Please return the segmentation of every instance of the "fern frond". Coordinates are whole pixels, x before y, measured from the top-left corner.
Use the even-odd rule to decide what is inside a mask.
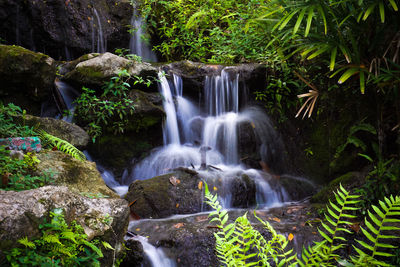
[[[51,243],[60,244],[60,245],[62,244],[59,239],[58,236],[50,234],[47,234],[43,236],[43,240],[47,243]]]
[[[400,238],[398,235],[394,235],[393,232],[400,230],[400,219],[397,218],[400,214],[400,196],[395,197],[391,196],[389,198],[385,197],[383,201],[379,201],[379,205],[380,207],[373,205],[372,208],[376,214],[374,214],[368,211],[368,215],[365,219],[365,228],[360,227],[361,231],[368,240],[367,242],[356,240],[360,246],[360,248],[353,246],[359,255],[352,258],[353,263],[360,264],[374,264],[384,266],[390,266],[383,261],[377,259],[376,257],[380,257],[382,258],[395,256],[387,251],[389,251],[398,247],[387,243],[386,240]]]
[[[315,245],[307,249],[303,249],[302,260],[301,266],[318,266],[322,265],[329,266],[335,266],[336,259],[341,258],[336,253],[336,251],[343,247],[345,239],[339,234],[351,232],[344,227],[352,225],[352,223],[348,220],[356,217],[348,213],[358,209],[354,205],[358,203],[359,195],[352,195],[340,184],[339,189],[334,193],[336,202],[329,201],[327,206],[325,215],[326,223],[321,222],[321,227],[317,229],[324,241],[319,242],[315,242]]]
[[[85,240],[82,240],[82,244],[83,243],[87,246],[91,248],[94,252],[96,252],[99,257],[101,258],[103,257],[103,253],[102,253],[101,249],[100,249],[95,245],[94,244],[89,242]]]
[[[34,243],[30,241],[29,241],[27,237],[26,237],[19,239],[18,242],[19,243],[23,245],[28,248],[35,249],[36,247]]]
[[[64,140],[54,136],[42,130],[39,130],[38,132],[41,138],[46,140],[48,142],[54,146],[59,150],[70,155],[75,158],[82,161],[86,160],[86,156],[78,149],[74,146],[68,142]]]

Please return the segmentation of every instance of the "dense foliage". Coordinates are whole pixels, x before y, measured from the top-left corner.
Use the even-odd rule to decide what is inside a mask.
[[[99,258],[103,257],[102,251],[99,247],[101,243],[105,249],[113,249],[109,243],[96,239],[89,241],[82,227],[73,220],[69,226],[65,220],[62,209],[56,209],[50,213],[51,221],[40,225],[39,227],[42,233],[41,237],[31,240],[26,237],[18,240],[20,247],[16,247],[6,253],[7,259],[12,266],[100,266]]]
[[[247,22],[260,16],[263,11],[262,6],[269,1],[260,0],[240,1],[235,0],[217,1],[200,0],[170,1],[144,0],[142,6],[142,14],[148,22],[148,30],[157,41],[155,48],[168,61],[172,60],[187,59],[206,62],[221,62],[225,63],[249,61],[263,61],[269,53],[266,46],[269,39],[266,34],[259,34],[265,31],[261,26],[255,24],[245,27]]]
[[[135,109],[134,106],[134,101],[129,96],[130,85],[129,83],[132,78],[136,81],[132,82],[135,84],[139,82],[147,84],[149,86],[151,82],[143,80],[139,77],[131,77],[127,70],[122,70],[108,82],[104,84],[102,93],[100,95],[94,90],[84,87],[82,88],[83,92],[75,101],[76,105],[76,109],[74,115],[77,120],[86,128],[88,133],[92,138],[93,143],[101,135],[105,129],[115,133],[123,133],[129,123],[128,116],[132,115]]]
[[[254,215],[272,235],[271,240],[266,240],[258,231],[254,229],[245,215],[237,219],[232,223],[228,223],[228,215],[226,210],[222,210],[216,196],[211,195],[206,185],[205,190],[206,201],[215,211],[210,214],[211,222],[216,221],[219,229],[214,235],[216,239],[216,252],[221,262],[227,266],[337,266],[338,264],[346,266],[390,266],[390,260],[397,246],[393,245],[391,240],[399,238],[400,222],[398,218],[400,214],[400,196],[385,197],[383,201],[379,201],[379,206],[372,205],[373,212],[368,211],[364,226],[360,228],[363,235],[353,246],[354,254],[344,258],[339,252],[345,248],[349,249],[347,237],[352,233],[351,228],[355,225],[353,213],[359,209],[357,205],[360,201],[360,195],[354,195],[347,191],[341,186],[335,194],[335,200],[329,202],[326,209],[325,218],[318,230],[322,240],[307,248],[303,248],[302,256],[298,257],[291,250],[287,249],[289,242],[285,236],[278,234],[268,222],[264,222],[254,214]]]

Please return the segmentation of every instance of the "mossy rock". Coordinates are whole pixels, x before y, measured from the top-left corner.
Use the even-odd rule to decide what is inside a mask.
[[[53,184],[67,186],[72,191],[84,195],[95,197],[105,197],[120,198],[117,194],[106,186],[94,162],[78,160],[60,151],[48,151],[46,152],[38,153],[37,157],[40,161],[37,167],[37,171],[39,175],[43,175],[45,173],[50,173],[55,181]]]
[[[53,59],[45,54],[33,52],[22,47],[16,46],[0,45],[0,80],[1,84],[0,91],[0,96],[5,103],[13,102],[25,109],[30,113],[36,115],[40,114],[41,103],[48,98],[51,92],[56,74],[56,68]]]
[[[150,76],[156,78],[158,73],[157,69],[148,63],[143,63],[135,62],[108,52],[90,58],[89,56],[87,60],[81,57],[80,62],[71,70],[64,75],[62,79],[65,81],[78,87],[87,86],[85,87],[100,88],[113,77],[118,76],[118,73],[123,70],[127,70],[130,75],[135,76],[139,76],[146,78]],[[68,67],[63,70],[68,72]],[[70,63],[71,67],[74,63]]]
[[[124,197],[128,202],[133,203],[131,206],[131,210],[141,218],[161,218],[170,216],[174,214],[188,214],[200,211],[203,204],[201,195],[204,193],[198,188],[198,184],[202,179],[193,172],[182,170],[176,172],[159,176],[146,180],[135,180],[129,187],[129,191]]]
[[[20,118],[20,120],[23,120],[26,125],[33,127],[37,127],[47,132],[48,133],[66,141],[77,147],[83,148],[86,147],[89,141],[89,135],[81,128],[73,123],[69,123],[65,121],[52,118],[31,116],[32,115],[26,115],[24,118]]]
[[[366,172],[349,172],[345,174],[338,177],[332,181],[326,186],[324,187],[309,200],[313,203],[327,203],[329,199],[333,199],[335,197],[334,194],[337,190],[341,184],[346,190],[351,190],[360,186],[365,182]]]

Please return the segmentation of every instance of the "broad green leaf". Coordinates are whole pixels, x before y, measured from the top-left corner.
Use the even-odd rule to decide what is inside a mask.
[[[337,51],[337,47],[334,47],[331,52],[330,67],[330,71],[333,71],[334,69],[336,59]]]
[[[379,8],[381,21],[383,24],[385,20],[385,16],[384,5],[382,1],[379,2]]]
[[[299,10],[296,10],[286,16],[279,28],[279,30],[282,30],[287,24],[291,19],[298,11]]]
[[[364,14],[363,18],[364,22],[369,16],[374,9],[377,4],[375,3],[369,6],[369,7]]]
[[[305,32],[305,36],[307,37],[309,33],[311,26],[312,19],[314,14],[314,6],[312,6],[309,11],[308,14],[306,27]]]
[[[307,8],[303,8],[299,15],[299,16],[294,27],[293,34],[295,34],[298,30],[302,21],[306,11],[307,11]]]
[[[345,72],[344,72],[342,76],[339,78],[338,83],[341,84],[347,80],[348,79],[355,74],[359,72],[359,68],[350,68]]]
[[[395,11],[398,11],[398,8],[396,2],[393,0],[389,0],[390,3]]]

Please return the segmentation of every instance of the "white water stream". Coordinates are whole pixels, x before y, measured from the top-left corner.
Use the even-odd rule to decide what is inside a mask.
[[[279,145],[279,138],[268,118],[262,111],[254,107],[245,107],[241,112],[240,105],[246,103],[239,103],[239,75],[233,67],[227,67],[222,70],[220,75],[207,76],[205,80],[204,92],[204,103],[203,107],[197,107],[188,99],[183,96],[182,78],[174,74],[170,81],[160,72],[159,77],[159,89],[163,97],[163,106],[166,114],[166,118],[163,126],[164,146],[158,148],[149,156],[135,166],[128,183],[138,179],[142,180],[170,172],[176,167],[194,167],[204,179],[222,178],[228,189],[229,184],[234,178],[245,174],[255,181],[257,190],[257,201],[259,205],[267,206],[274,205],[289,200],[284,189],[278,186],[269,184],[273,179],[272,175],[258,170],[246,168],[239,158],[239,125],[244,124],[252,125],[254,138],[260,143],[259,152],[263,161],[268,162],[269,158],[277,158],[282,149]],[[206,165],[214,167],[213,171],[200,169],[202,162],[200,150],[206,150]],[[230,191],[222,194],[224,207],[227,208],[231,207]]]

